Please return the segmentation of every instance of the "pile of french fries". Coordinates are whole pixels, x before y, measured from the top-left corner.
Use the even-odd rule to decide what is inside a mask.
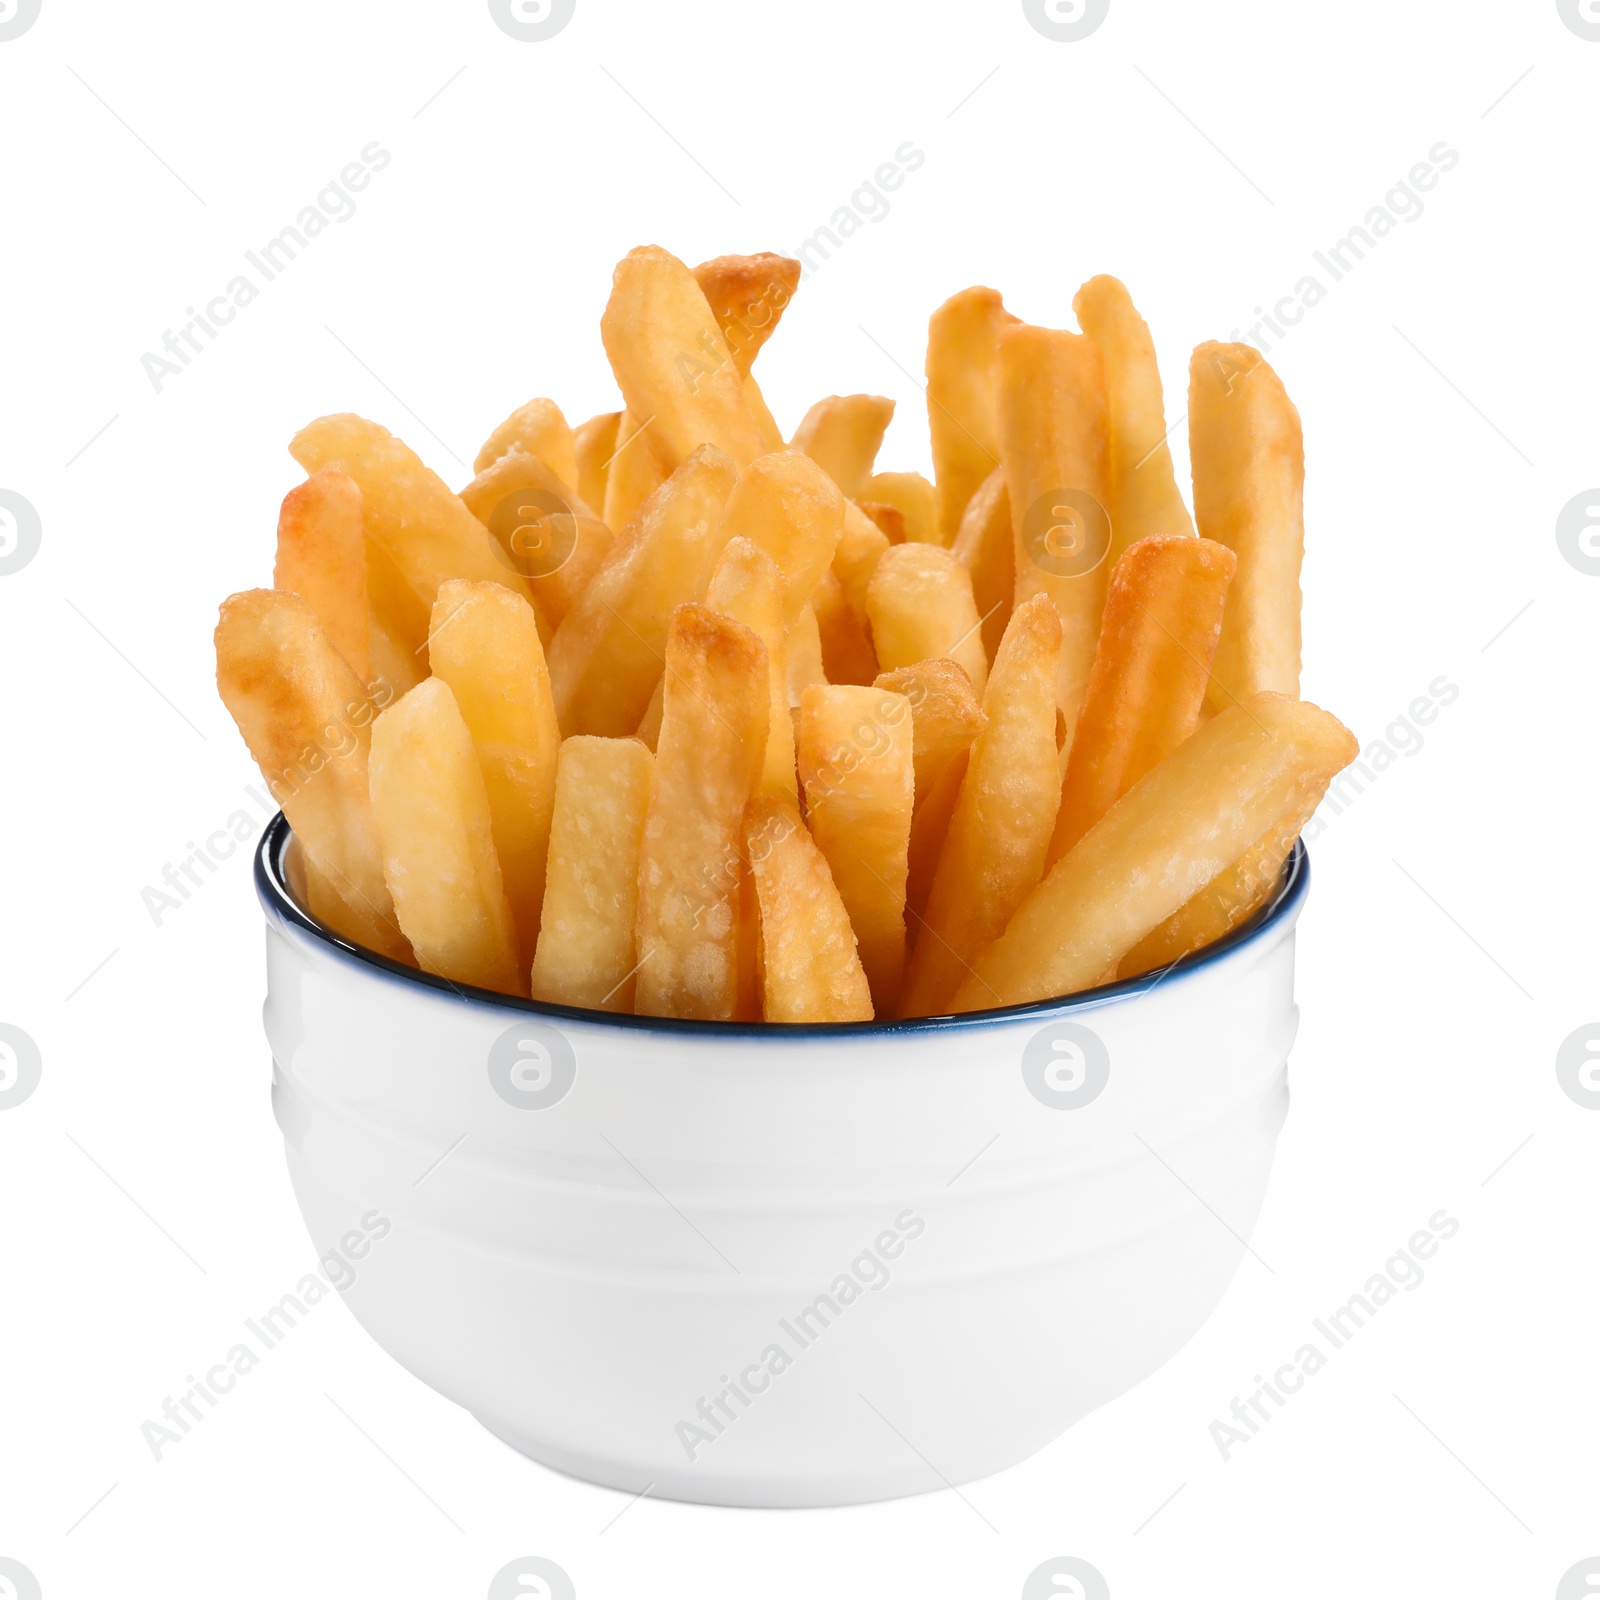
[[[1270,896],[1301,827],[1358,746],[1336,718],[1299,698],[1303,456],[1299,418],[1274,371],[1250,346],[1206,343],[1193,352],[1188,402],[1193,518],[1176,484],[1152,339],[1120,281],[1097,276],[1074,299],[1080,333],[1021,323],[987,287],[958,292],[931,316],[926,372],[934,476],[874,470],[894,403],[868,394],[821,399],[785,441],[751,369],[798,285],[800,263],[771,254],[715,258],[692,270],[661,248],[644,246],[619,263],[600,331],[624,407],[571,428],[554,401],[534,398],[494,429],[457,494],[384,428],[349,414],[313,421],[289,447],[308,475],[282,503],[274,586],[231,596],[216,631],[219,690],[299,841],[297,893],[340,936],[453,982],[595,1011],[772,1023],[860,1022],[1010,1007],[1165,968],[1241,924]]]

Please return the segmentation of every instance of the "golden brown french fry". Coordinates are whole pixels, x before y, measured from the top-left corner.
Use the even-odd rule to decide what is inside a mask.
[[[828,570],[813,593],[812,608],[818,625],[819,645],[825,681],[834,684],[869,685],[879,670],[867,626],[854,609],[835,571]]]
[[[907,918],[914,935],[926,906],[934,874],[964,776],[970,747],[987,722],[968,675],[955,661],[938,658],[880,674],[873,686],[905,695],[913,709],[914,809],[908,849]]]
[[[901,1003],[902,1016],[942,1014],[970,971],[973,958],[1003,932],[1011,916],[1042,877],[1059,792],[1056,741],[1056,660],[1062,633],[1059,617],[1047,596],[1037,595],[1016,609],[999,651],[983,704],[987,724],[973,745],[911,959]]]
[[[743,872],[743,816],[758,782],[768,714],[768,678],[764,647],[751,630],[698,604],[685,604],[674,612],[668,637],[664,712],[640,856],[635,1009],[639,1014],[731,1020],[740,1007],[741,883]]]
[[[1197,726],[1235,561],[1227,547],[1189,535],[1157,535],[1133,544],[1114,565],[1096,654],[1067,761],[1048,861],[1058,861],[1134,783],[1188,737]]]
[[[646,500],[669,476],[658,464],[638,423],[626,410],[620,416],[616,443],[608,464],[602,518],[615,534],[620,534],[632,524]]]
[[[890,544],[904,543],[906,539],[906,520],[903,512],[897,507],[885,501],[875,501],[868,499],[861,499],[853,502],[857,509],[867,517],[884,535]]]
[[[453,981],[515,994],[526,993],[518,968],[515,930],[494,846],[489,802],[472,736],[445,681],[431,677],[378,716],[372,731],[370,778],[372,806],[383,851],[384,870],[399,921],[423,969]]]
[[[998,434],[1013,522],[1017,606],[1037,592],[1049,594],[1064,624],[1058,670],[1058,701],[1071,733],[1093,658],[1108,580],[1110,535],[1106,397],[1099,350],[1087,336],[1020,324],[1000,334],[997,363]]]
[[[843,497],[822,468],[798,451],[780,451],[761,456],[742,471],[727,502],[725,518],[728,535],[749,538],[777,563],[785,579],[785,615],[792,625],[832,561],[841,536],[846,509]]]
[[[1090,279],[1080,288],[1073,302],[1080,326],[1100,350],[1106,386],[1110,432],[1110,513],[1112,528],[1111,561],[1137,541],[1154,536],[1193,536],[1194,524],[1176,483],[1167,437],[1161,380],[1150,330],[1137,311],[1125,286],[1117,278],[1102,275]]]
[[[953,554],[937,545],[907,544],[890,547],[878,561],[866,592],[875,655],[885,671],[940,657],[954,660],[965,670],[976,692],[982,694],[988,671],[969,571]]]
[[[342,472],[331,469],[316,473],[290,491],[281,504],[273,588],[298,595],[312,607],[329,638],[363,684],[372,682],[365,548],[361,494],[355,481]]]
[[[1190,369],[1189,428],[1196,520],[1201,534],[1233,549],[1239,564],[1229,595],[1207,695],[1207,709],[1218,710],[1261,689],[1297,695],[1300,663],[1300,573],[1304,544],[1303,501],[1304,462],[1300,418],[1272,367],[1249,345],[1206,343],[1194,350]]]
[[[374,661],[374,675],[379,675],[376,662],[379,655],[401,654],[408,659],[405,674],[391,671],[382,674],[399,694],[426,675],[425,663],[429,610],[402,575],[397,565],[368,531],[365,538],[366,575],[369,610],[369,649]]]
[[[1325,795],[1329,783],[1324,778],[1305,787],[1281,817],[1239,858],[1130,950],[1118,967],[1117,978],[1130,978],[1169,965],[1217,940],[1248,919],[1267,901],[1278,882],[1285,862],[1296,840]]]
[[[578,496],[594,513],[603,517],[610,464],[616,451],[622,412],[596,414],[573,431],[574,460],[577,476],[572,485]]]
[[[615,269],[612,291],[601,320],[602,341],[629,413],[640,420],[645,440],[663,473],[675,471],[697,447],[712,443],[741,467],[767,451],[767,442],[744,400],[742,377],[695,276],[680,260],[657,246],[643,246],[630,251]]]
[[[452,578],[498,582],[533,602],[529,590],[491,536],[460,500],[408,447],[381,427],[352,414],[323,417],[300,431],[291,442],[290,452],[309,474],[335,466],[355,479],[363,495],[366,536],[382,548],[420,603],[431,613],[439,585]]]
[[[753,359],[771,335],[800,281],[801,262],[771,252],[744,256],[726,255],[703,262],[694,269],[694,276],[714,316],[741,377],[748,377]]]
[[[218,689],[270,791],[281,806],[308,861],[332,884],[351,912],[346,936],[387,955],[399,955],[405,947],[394,913],[368,791],[368,769],[374,711],[364,686],[329,640],[311,607],[297,595],[254,589],[232,596],[223,604],[215,634]]]
[[[942,529],[937,489],[927,478],[916,472],[878,472],[868,479],[864,487],[864,499],[893,506],[901,514],[904,541],[946,545]]]
[[[380,710],[421,681],[426,674],[423,660],[412,650],[406,648],[383,624],[375,614],[369,614],[369,635],[371,678],[368,687],[374,705]]]
[[[870,1021],[873,1016],[872,999],[849,916],[823,855],[791,801],[767,798],[752,801],[746,817],[746,849],[758,897],[763,960],[763,1018],[770,1023],[811,1023]]]
[[[1304,786],[1327,780],[1357,755],[1357,742],[1335,717],[1313,705],[1263,691],[1214,716],[1121,798],[1027,898],[1000,937],[979,957],[953,1002],[958,1012],[1021,1004],[1076,992],[1113,970],[1135,945],[1247,850],[1287,809]]]
[[[710,609],[743,624],[757,635],[767,652],[769,683],[769,718],[758,793],[774,798],[797,800],[797,781],[792,718],[789,711],[783,576],[776,562],[752,540],[737,536],[726,543],[707,585],[705,604]]]
[[[995,397],[995,366],[998,339],[1003,330],[1018,320],[1003,308],[1001,294],[987,287],[972,287],[949,298],[930,318],[926,363],[928,412],[935,477],[939,492],[941,543],[952,544],[971,496],[1000,463]]]
[[[712,568],[727,538],[723,511],[736,476],[732,461],[714,446],[695,451],[681,468],[651,497],[630,529],[615,539],[594,576],[564,618],[551,643],[547,658],[562,732],[626,736],[637,729],[662,671],[669,621],[676,605],[701,599]]]
[[[828,397],[813,404],[793,434],[791,447],[804,452],[828,472],[846,498],[859,499],[894,411],[894,401],[882,396],[859,394]]]
[[[880,558],[890,547],[889,540],[853,501],[846,501],[840,538],[835,552],[832,566],[858,619],[865,625],[868,620],[866,598],[868,586]]]
[[[972,575],[974,597],[981,619],[986,659],[992,660],[1012,614],[1015,585],[1015,555],[1010,505],[1003,468],[996,468],[971,496],[951,549]]]
[[[811,687],[802,696],[797,747],[808,821],[850,915],[878,1016],[893,1016],[903,977],[905,954],[904,911],[909,835],[914,797],[912,710],[906,696],[864,687],[827,685]]]
[[[539,456],[515,450],[499,458],[464,487],[460,496],[474,516],[488,528],[515,568],[526,580],[548,631],[557,627],[599,567],[612,542],[612,531]]]
[[[814,684],[826,682],[819,625],[814,607],[808,602],[801,610],[789,629],[786,641],[786,653],[789,703],[791,707],[797,706],[804,689]]]
[[[526,602],[501,586],[454,580],[441,586],[433,614],[430,647],[431,673],[448,685],[472,738],[482,770],[490,812],[494,844],[516,928],[520,970],[532,963],[538,934],[560,738],[546,665],[534,614]]]
[[[509,452],[517,450],[539,457],[563,483],[575,487],[578,475],[574,435],[559,406],[548,398],[536,398],[525,403],[499,424],[478,452],[472,469],[478,475]]]
[[[639,859],[654,758],[637,740],[576,736],[561,743],[558,761],[540,936],[532,968],[531,997],[546,1002],[624,1013],[632,1012],[637,960],[635,941]]]
[[[770,452],[783,451],[786,445],[781,429],[775,419],[753,374],[746,374],[742,385],[745,402],[763,437],[766,450]]]

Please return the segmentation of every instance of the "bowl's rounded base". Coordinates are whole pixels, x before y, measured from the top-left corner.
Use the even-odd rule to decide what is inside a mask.
[[[998,1458],[946,1476],[908,1454],[908,1466],[900,1472],[825,1477],[734,1477],[696,1471],[653,1473],[624,1462],[548,1446],[503,1429],[477,1413],[476,1420],[510,1448],[545,1467],[577,1479],[639,1497],[742,1509],[821,1509],[875,1503],[956,1488],[1021,1463],[1043,1447],[1036,1439]]]

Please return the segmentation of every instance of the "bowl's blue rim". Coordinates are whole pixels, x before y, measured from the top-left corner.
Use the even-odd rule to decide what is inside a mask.
[[[1297,912],[1310,888],[1309,854],[1303,841],[1298,839],[1273,894],[1260,910],[1221,939],[1160,971],[1039,1002],[948,1016],[872,1022],[811,1024],[747,1023],[668,1018],[606,1012],[548,1003],[457,983],[397,962],[347,940],[312,917],[293,897],[281,861],[293,832],[281,810],[267,825],[256,848],[254,875],[258,896],[266,912],[341,956],[392,980],[472,1005],[572,1022],[652,1032],[707,1035],[727,1039],[900,1036],[1015,1022],[1094,1008],[1193,975],[1267,935]]]

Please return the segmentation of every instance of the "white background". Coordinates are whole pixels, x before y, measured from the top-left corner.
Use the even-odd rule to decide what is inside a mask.
[[[1594,635],[1600,580],[1563,560],[1553,534],[1559,508],[1597,481],[1594,172],[1600,48],[1565,27],[1553,1],[1332,7],[1267,0],[1117,0],[1092,38],[1052,43],[1017,5],[586,1],[552,41],[516,43],[479,3],[122,6],[48,0],[36,25],[0,48],[0,486],[28,497],[44,527],[38,558],[0,581],[4,746],[0,1019],[31,1034],[44,1058],[38,1092],[0,1117],[0,1554],[27,1563],[47,1596],[483,1595],[495,1570],[524,1553],[559,1561],[582,1596],[1016,1595],[1039,1562],[1076,1555],[1125,1596],[1553,1595],[1564,1571],[1600,1550],[1595,1258],[1600,1118],[1558,1088],[1556,1047],[1595,1016]],[[957,287],[991,282],[1025,319],[1070,326],[1073,289],[1095,271],[1122,275],[1155,331],[1175,419],[1192,344],[1248,325],[1442,139],[1460,162],[1271,355],[1305,419],[1308,538],[1304,691],[1372,741],[1441,673],[1460,696],[1314,843],[1315,888],[1301,927],[1293,1107],[1254,1247],[1215,1317],[1168,1367],[1021,1466],[964,1490],[841,1512],[744,1513],[625,1499],[526,1463],[384,1356],[338,1302],[326,1303],[159,1464],[139,1428],[312,1265],[268,1106],[261,925],[243,849],[158,928],[140,892],[248,800],[253,770],[212,688],[211,628],[222,596],[270,580],[276,502],[299,476],[284,445],[306,419],[350,408],[389,424],[455,485],[490,427],[530,394],[554,395],[574,422],[617,403],[596,332],[613,262],[633,244],[658,241],[691,263],[721,251],[792,250],[908,139],[927,160],[803,287],[757,370],[781,425],[825,392],[880,391],[900,403],[881,465],[928,468],[920,372],[927,313]],[[1250,1444],[1224,1462],[1207,1429],[1442,1207],[1460,1233]],[[393,153],[348,220],[327,231],[159,395],[139,362],[373,139]]]

